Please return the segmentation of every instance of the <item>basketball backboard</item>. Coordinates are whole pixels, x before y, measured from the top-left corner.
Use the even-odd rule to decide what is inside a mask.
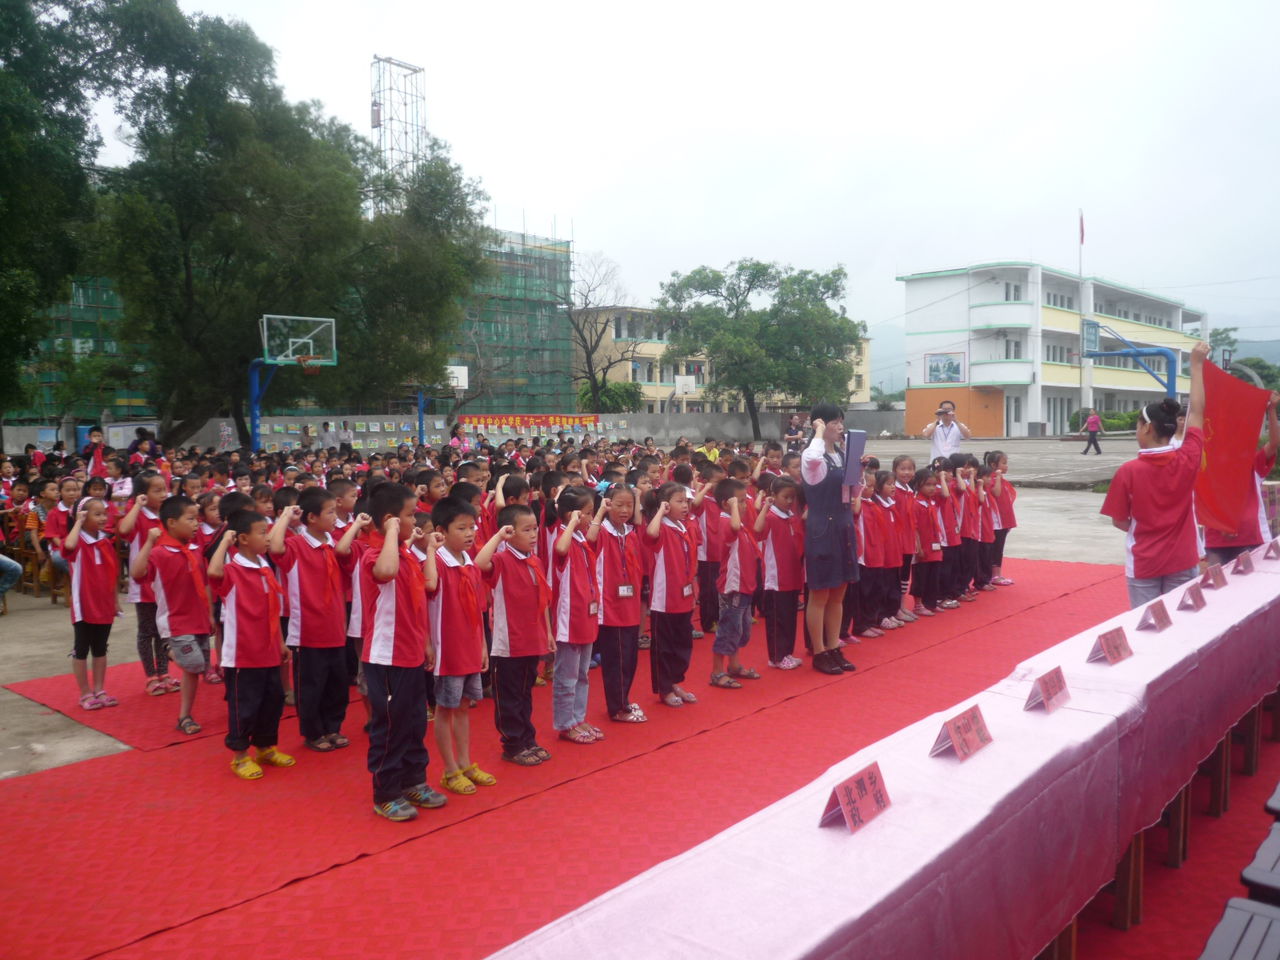
[[[695,393],[697,388],[695,375],[681,375],[677,374],[674,378],[676,395],[683,395]]]
[[[336,342],[336,322],[330,318],[302,317],[278,315],[263,315],[259,321],[263,350],[263,362],[276,365],[300,363],[304,358],[308,366],[336,366],[338,362]]]

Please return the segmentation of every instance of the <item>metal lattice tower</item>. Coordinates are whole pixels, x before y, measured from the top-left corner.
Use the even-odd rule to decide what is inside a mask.
[[[371,133],[386,171],[404,183],[411,177],[425,157],[428,139],[425,118],[425,77],[424,68],[390,58],[375,55],[371,65]],[[380,205],[380,209],[393,205],[394,201],[385,198]]]

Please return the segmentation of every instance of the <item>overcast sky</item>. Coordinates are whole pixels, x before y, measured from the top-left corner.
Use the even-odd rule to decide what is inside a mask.
[[[843,263],[849,272],[848,310],[871,325],[874,382],[900,389],[903,293],[895,274],[1007,258],[1031,258],[1070,269],[1076,265],[1077,208],[1086,211],[1085,271],[1178,297],[1254,339],[1280,337],[1280,259],[1277,254],[1280,154],[1280,5],[1273,2],[869,3],[424,3],[407,0],[181,0],[183,10],[245,20],[276,52],[278,76],[292,99],[314,99],[361,132],[369,131],[370,61],[378,53],[425,67],[428,127],[488,191],[498,227],[573,238],[580,253],[599,251],[617,262],[633,302],[648,304],[669,272],[751,256],[819,270]],[[108,161],[125,156],[108,129]]]

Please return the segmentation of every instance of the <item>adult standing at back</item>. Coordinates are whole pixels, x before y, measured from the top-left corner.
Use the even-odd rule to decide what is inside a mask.
[[[1205,403],[1203,369],[1210,347],[1201,341],[1192,349],[1190,361],[1191,387],[1183,444],[1175,448],[1171,442],[1177,430],[1180,405],[1171,397],[1143,407],[1136,428],[1138,457],[1121,465],[1111,483],[1100,512],[1111,518],[1114,526],[1126,532],[1126,575],[1131,608],[1140,607],[1196,577],[1200,555],[1193,504],[1193,494],[1204,445],[1203,422]]]
[[[935,414],[935,420],[923,428],[922,435],[931,441],[931,460],[941,457],[948,457],[959,452],[963,440],[972,439],[972,433],[967,425],[956,419],[956,406],[952,400],[942,400]]]
[[[1088,434],[1087,444],[1081,455],[1087,455],[1091,447],[1098,455],[1102,455],[1098,440],[1099,434],[1104,433],[1101,417],[1097,413],[1096,409],[1090,408],[1087,416],[1080,432]]]
[[[800,414],[793,414],[790,418],[784,436],[784,442],[787,452],[800,452],[804,449],[803,432]]]
[[[813,652],[812,667],[820,672],[833,675],[856,669],[842,654],[839,643],[844,594],[849,584],[859,580],[849,490],[844,486],[845,464],[843,447],[844,413],[833,404],[820,403],[814,407],[810,417],[815,436],[801,455],[801,471],[807,511],[805,517],[805,571],[807,594],[805,617]]]

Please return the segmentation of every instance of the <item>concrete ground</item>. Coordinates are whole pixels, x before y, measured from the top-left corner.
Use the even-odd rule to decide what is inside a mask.
[[[1123,536],[1097,513],[1103,497],[1088,490],[1094,483],[1110,478],[1117,466],[1135,454],[1132,438],[1103,442],[1104,456],[1080,457],[1082,443],[1047,440],[1004,440],[997,443],[1009,455],[1009,475],[1020,488],[1017,503],[1018,527],[1009,537],[1007,552],[1010,557],[1118,564],[1124,561]],[[12,692],[0,688],[0,778],[11,777],[128,749],[124,744]],[[71,643],[70,617],[64,605],[51,605],[47,597],[36,599],[10,591],[7,616],[0,617],[0,685],[65,672],[70,685],[68,655]],[[133,606],[125,604],[126,615],[112,628],[110,663],[137,662]],[[870,441],[869,452],[887,462],[900,453],[910,454],[920,463],[928,462],[928,445],[923,441]],[[972,448],[977,455],[996,446],[997,441],[975,441]]]

